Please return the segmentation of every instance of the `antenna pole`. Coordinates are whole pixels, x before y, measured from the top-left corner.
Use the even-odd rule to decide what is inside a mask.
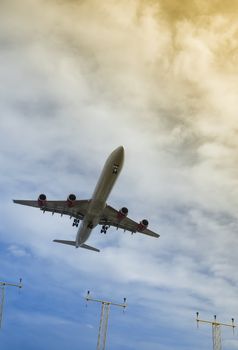
[[[111,306],[122,307],[124,310],[127,306],[126,301],[126,298],[124,298],[124,302],[123,304],[115,303],[108,301],[97,299],[92,298],[90,295],[90,291],[88,291],[86,296],[85,298],[87,302],[90,301],[101,303],[101,314],[100,319],[98,336],[97,343],[97,350],[105,350],[107,334],[108,323],[109,317],[110,308]]]
[[[22,279],[20,277],[20,280],[18,284],[11,283],[0,281],[0,291],[1,295],[0,300],[0,329],[2,325],[3,315],[3,310],[5,298],[5,287],[8,286],[15,287],[19,288],[19,289],[23,287],[22,283]]]
[[[227,327],[232,327],[233,331],[233,335],[234,333],[234,329],[236,326],[234,323],[234,318],[231,319],[231,324],[223,323],[217,321],[216,315],[214,315],[214,320],[212,321],[205,320],[199,319],[199,312],[196,313],[197,318],[196,316],[197,327],[199,327],[199,323],[204,323],[208,324],[212,326],[212,336],[213,346],[213,350],[222,350],[221,330],[221,328],[222,326]]]

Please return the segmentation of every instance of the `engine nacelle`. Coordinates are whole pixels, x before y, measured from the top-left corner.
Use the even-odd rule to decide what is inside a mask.
[[[68,207],[72,207],[73,206],[76,199],[76,195],[74,194],[69,194],[68,198],[67,196],[67,201]]]
[[[149,224],[148,220],[144,219],[138,224],[137,230],[139,231],[143,231],[147,228]]]
[[[118,211],[118,215],[117,216],[119,220],[121,220],[126,217],[127,217],[128,213],[128,208],[124,207],[123,207]]]
[[[47,200],[47,198],[45,194],[40,194],[38,198],[38,204],[41,208],[42,207],[46,206]]]

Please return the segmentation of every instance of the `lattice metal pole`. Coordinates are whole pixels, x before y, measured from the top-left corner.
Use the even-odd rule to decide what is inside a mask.
[[[221,333],[221,325],[219,324],[213,323],[212,326],[212,331],[213,345],[213,349],[216,350],[222,350]]]
[[[3,310],[5,295],[5,290],[3,286],[0,287],[1,294],[1,298],[0,311],[0,328],[1,328],[3,316]]]
[[[5,288],[6,286],[10,286],[14,287],[21,288],[23,287],[22,283],[22,279],[21,278],[18,284],[11,283],[0,281],[0,290],[1,294],[0,299],[0,329],[2,325],[3,316],[3,312],[5,297]]]
[[[107,331],[108,323],[110,308],[110,304],[107,304],[106,302],[105,307],[106,311],[105,316],[104,328],[103,337],[102,349],[104,350],[105,349],[106,341]]]
[[[236,327],[234,323],[234,318],[230,319],[232,320],[231,324],[222,323],[217,321],[216,316],[215,314],[214,316],[214,320],[212,321],[203,320],[199,319],[199,314],[197,311],[197,317],[196,319],[197,323],[197,327],[199,326],[199,322],[208,324],[212,326],[212,336],[213,346],[213,350],[222,350],[221,330],[221,326],[230,327],[232,327],[233,329],[233,335],[234,333],[234,329]]]
[[[104,349],[105,349],[106,340],[107,334],[107,329],[109,316],[110,308],[110,304],[106,302],[102,302],[101,313],[99,328],[98,338],[97,345],[97,350]]]
[[[103,323],[104,315],[104,303],[102,303],[101,312],[101,314],[99,326],[98,338],[97,343],[97,350],[100,349],[101,337],[101,332]]]
[[[112,306],[116,306],[121,307],[125,309],[127,305],[126,302],[126,298],[124,298],[124,302],[123,304],[119,304],[102,300],[97,299],[93,299],[90,295],[90,294],[89,290],[86,297],[85,296],[86,301],[92,301],[101,303],[101,314],[100,319],[98,336],[97,345],[97,350],[105,350],[106,344],[107,332],[109,316],[110,308]]]

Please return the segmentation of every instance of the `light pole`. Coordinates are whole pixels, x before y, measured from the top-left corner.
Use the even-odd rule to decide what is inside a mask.
[[[88,290],[86,298],[85,296],[86,301],[91,301],[101,303],[101,314],[100,319],[98,336],[97,345],[97,350],[105,350],[108,323],[110,308],[112,306],[122,307],[124,310],[127,306],[126,302],[126,298],[124,298],[124,302],[123,304],[115,303],[108,301],[97,299],[92,298],[90,295],[90,290],[89,292]]]
[[[197,317],[196,319],[197,325],[198,328],[199,326],[199,322],[208,324],[212,326],[212,334],[213,346],[213,350],[222,350],[221,330],[221,326],[232,327],[233,329],[233,334],[234,332],[234,328],[236,327],[234,323],[234,318],[231,319],[232,323],[230,324],[222,323],[217,321],[216,316],[215,314],[214,316],[214,320],[212,321],[203,320],[199,319],[199,312],[196,313]]]
[[[5,288],[6,286],[10,286],[14,287],[21,288],[23,287],[22,282],[22,280],[21,277],[18,284],[11,283],[0,281],[0,289],[1,293],[0,306],[0,329],[2,325],[3,314],[3,310],[5,298]]]

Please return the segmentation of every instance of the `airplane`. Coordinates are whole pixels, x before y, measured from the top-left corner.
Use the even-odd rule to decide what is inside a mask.
[[[106,161],[92,196],[90,200],[77,200],[75,194],[69,194],[66,200],[47,200],[46,194],[40,194],[37,200],[13,200],[14,203],[39,208],[44,212],[58,213],[62,216],[67,215],[74,218],[72,226],[79,227],[77,232],[75,241],[54,239],[53,242],[64,244],[100,252],[100,250],[84,243],[88,240],[88,239],[92,231],[97,225],[101,225],[101,233],[105,234],[110,226],[122,229],[125,231],[130,231],[132,234],[137,232],[158,238],[160,235],[148,229],[148,220],[144,219],[138,223],[128,218],[128,210],[125,206],[118,210],[106,204],[107,199],[122,169],[124,161],[124,150],[123,146],[118,146],[109,156]]]

